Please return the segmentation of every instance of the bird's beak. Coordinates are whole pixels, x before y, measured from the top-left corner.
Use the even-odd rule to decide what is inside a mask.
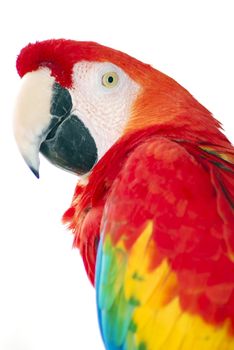
[[[95,142],[89,131],[85,126],[78,116],[72,113],[73,108],[71,95],[68,89],[61,87],[50,74],[50,70],[46,68],[41,68],[36,71],[28,73],[22,78],[22,86],[16,102],[14,121],[14,131],[17,144],[24,159],[34,174],[39,178],[39,152],[41,152],[50,162],[59,167],[77,174],[84,174],[91,170],[97,160],[97,150]]]

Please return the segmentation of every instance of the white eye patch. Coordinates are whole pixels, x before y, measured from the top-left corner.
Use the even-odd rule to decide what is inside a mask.
[[[81,61],[74,66],[73,75],[73,86],[71,90],[73,105],[73,113],[77,115],[83,122],[89,130],[94,138],[98,149],[98,158],[100,159],[105,153],[116,141],[122,134],[125,127],[130,117],[131,108],[136,98],[140,88],[138,84],[134,81],[121,69],[112,63],[106,62],[102,63],[98,62],[93,62]]]

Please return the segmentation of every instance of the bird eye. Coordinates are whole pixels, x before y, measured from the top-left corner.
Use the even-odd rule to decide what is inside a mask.
[[[105,73],[102,77],[102,85],[106,87],[107,88],[112,88],[116,86],[119,80],[119,78],[116,72],[109,72]]]

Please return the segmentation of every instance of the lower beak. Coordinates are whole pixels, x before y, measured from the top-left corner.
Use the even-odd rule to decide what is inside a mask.
[[[39,178],[39,151],[54,165],[73,173],[81,175],[89,172],[97,161],[97,148],[93,137],[78,116],[72,113],[72,99],[69,91],[58,84],[50,74],[49,70],[43,68],[25,75],[22,80],[22,87],[16,105],[14,126],[15,138],[21,153],[24,159],[34,174]]]

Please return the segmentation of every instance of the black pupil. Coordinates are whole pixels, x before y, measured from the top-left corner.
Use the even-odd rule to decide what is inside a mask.
[[[114,76],[109,76],[108,79],[108,83],[113,83],[114,78],[112,77]]]

